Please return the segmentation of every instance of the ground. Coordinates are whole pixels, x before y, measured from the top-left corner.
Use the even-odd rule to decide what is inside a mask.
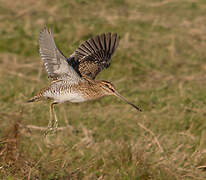
[[[108,0],[100,1],[88,0],[54,1],[44,0],[40,1],[28,0],[15,1],[11,0],[0,0],[0,106],[0,178],[9,180],[18,179],[122,179],[158,180],[191,179],[206,179],[206,46],[206,2],[202,0]],[[40,30],[46,25],[52,29],[57,46],[63,51],[66,56],[70,55],[80,43],[95,35],[105,32],[117,32],[121,37],[120,43],[112,59],[110,68],[102,72],[97,78],[111,81],[122,95],[135,104],[141,106],[144,112],[138,112],[130,106],[113,97],[106,97],[99,100],[77,104],[70,103],[58,105],[56,109],[61,130],[55,135],[44,139],[43,132],[49,121],[49,107],[47,103],[26,103],[32,96],[49,83],[47,76],[42,64],[38,49],[38,37]]]

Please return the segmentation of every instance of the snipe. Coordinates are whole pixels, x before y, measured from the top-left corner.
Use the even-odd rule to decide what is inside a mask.
[[[43,89],[36,95],[31,99],[27,102],[32,102],[36,101],[49,99],[53,101],[50,106],[50,119],[46,133],[56,131],[58,124],[56,114],[54,110],[54,105],[59,103],[68,102],[82,102],[99,98],[108,95],[113,95],[119,98],[129,104],[133,107],[139,111],[141,111],[141,109],[135,105],[130,102],[118,93],[112,83],[102,80],[98,81],[94,79],[100,71],[101,72],[104,69],[109,67],[111,57],[118,45],[120,37],[115,33],[113,34],[109,33],[98,35],[88,40],[81,44],[69,58],[66,58],[60,50],[56,47],[51,31],[46,28],[41,30],[39,37],[40,54],[44,65],[47,72],[52,81],[49,86]]]

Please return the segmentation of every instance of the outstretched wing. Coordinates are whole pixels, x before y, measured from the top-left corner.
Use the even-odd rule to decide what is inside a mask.
[[[67,60],[63,54],[59,51],[55,44],[51,31],[46,28],[46,27],[41,30],[39,37],[40,54],[43,61],[43,63],[47,72],[49,76],[52,80],[63,79],[69,81],[71,82],[69,83],[78,83],[78,82],[81,78],[78,74],[73,68],[73,67],[68,64]]]
[[[70,56],[71,61],[77,61],[78,67],[76,67],[76,70],[83,76],[85,76],[91,79],[95,79],[95,78],[99,72],[101,72],[104,68],[108,68],[110,64],[110,61],[111,57],[118,45],[120,37],[115,33],[114,34],[108,33],[106,34],[102,34],[94,37],[86,41],[79,46],[76,50],[72,56]]]

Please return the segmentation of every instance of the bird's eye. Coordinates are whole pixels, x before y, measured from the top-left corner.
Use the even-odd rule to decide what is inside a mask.
[[[109,85],[107,84],[104,85],[108,88],[109,88]]]
[[[105,84],[105,86],[110,89],[111,89],[111,86],[109,84]]]
[[[108,89],[110,89],[113,93],[115,91],[113,87],[111,87],[113,86],[108,83],[104,83],[104,86]]]

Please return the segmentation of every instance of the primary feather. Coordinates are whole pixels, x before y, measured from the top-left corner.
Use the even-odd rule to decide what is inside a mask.
[[[111,57],[118,45],[120,37],[115,33],[114,34],[108,33],[106,34],[102,34],[89,39],[80,45],[75,51],[70,58],[75,57],[72,59],[78,63],[77,71],[82,75],[80,76],[85,76],[91,79],[95,79],[95,78],[99,72],[100,72],[104,69],[109,67]]]

